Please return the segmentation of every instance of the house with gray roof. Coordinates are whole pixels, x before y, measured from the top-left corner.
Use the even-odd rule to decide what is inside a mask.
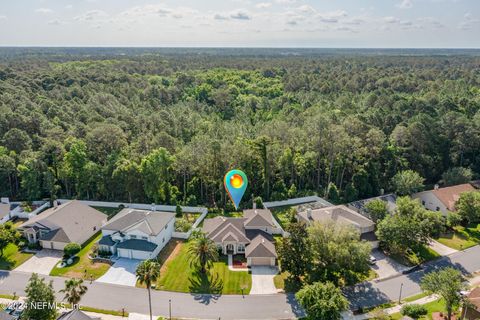
[[[66,244],[74,242],[82,245],[100,230],[103,225],[107,222],[107,215],[77,200],[72,200],[59,205],[55,201],[54,206],[33,217],[18,227],[18,229],[30,243],[38,243],[45,249],[63,250]]]
[[[168,242],[171,238],[174,231],[175,213],[171,212],[165,212],[144,210],[125,208],[112,218],[102,229],[102,237],[99,242],[99,250],[108,252],[119,257],[126,258],[143,260],[155,258]]]
[[[101,318],[97,317],[91,317],[89,316],[84,312],[78,309],[74,309],[67,312],[65,312],[58,317],[57,320],[101,320]]]
[[[344,205],[339,205],[330,207],[315,209],[307,209],[304,211],[297,212],[297,216],[298,220],[304,222],[308,224],[315,222],[320,222],[325,221],[332,220],[338,223],[349,225],[354,227],[362,234],[373,232],[375,228],[375,223],[369,219]]]
[[[242,218],[235,218],[220,216],[213,218],[204,220],[203,230],[211,240],[215,242],[223,254],[244,254],[247,259],[247,266],[262,265],[275,266],[277,255],[273,241],[272,233],[275,226],[272,213],[266,209],[251,209],[249,210],[244,210]]]

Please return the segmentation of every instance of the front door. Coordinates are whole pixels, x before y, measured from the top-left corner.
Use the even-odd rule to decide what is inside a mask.
[[[234,252],[234,245],[232,244],[227,244],[227,254],[233,254]]]

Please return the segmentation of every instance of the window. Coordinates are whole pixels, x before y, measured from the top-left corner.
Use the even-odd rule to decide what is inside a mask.
[[[143,241],[144,240],[148,240],[148,237],[144,236],[142,236]]]
[[[135,235],[130,235],[130,239],[135,239],[138,237]]]
[[[238,244],[237,248],[237,252],[242,253],[245,251],[245,245],[243,244]]]
[[[440,211],[440,208],[438,207],[436,207],[436,211]]]
[[[425,201],[422,201],[422,205],[425,206]]]
[[[166,242],[165,241],[165,238],[163,236],[162,243]]]

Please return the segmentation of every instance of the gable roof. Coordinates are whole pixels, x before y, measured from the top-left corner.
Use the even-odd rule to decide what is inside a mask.
[[[133,230],[137,230],[151,236],[157,236],[175,216],[175,213],[171,212],[165,212],[141,210],[125,208],[112,218],[102,229],[116,231],[125,232]]]
[[[468,296],[468,298],[469,302],[473,305],[475,310],[480,311],[480,287],[478,287],[473,290],[472,290]]]
[[[311,216],[308,215],[308,211],[299,212],[298,215],[302,220],[307,221],[319,221],[332,220],[338,222],[355,226],[359,228],[366,228],[374,226],[374,222],[353,210],[343,205],[336,206],[311,210]]]
[[[272,257],[276,258],[277,256],[274,244],[266,239],[261,235],[259,235],[253,239],[250,244],[246,247],[245,251],[245,255],[247,258],[260,257]]]
[[[244,224],[246,218],[227,218],[222,216],[218,216],[210,219],[204,219],[203,233],[204,231],[210,239],[217,243],[224,241],[234,241],[244,243],[249,243],[250,241],[246,236]],[[227,237],[231,238],[237,238],[234,240],[223,240]]]
[[[433,190],[430,191],[446,206],[448,210],[453,211],[455,210],[455,204],[459,198],[461,193],[470,191],[474,191],[476,190],[472,185],[467,183],[468,184],[462,184],[454,186],[446,187]]]
[[[117,249],[128,249],[147,252],[153,252],[157,248],[156,244],[145,240],[135,239],[131,239],[123,241],[117,244]]]
[[[0,203],[0,219],[4,218],[6,216],[10,213],[10,204]]]
[[[250,210],[245,210],[244,209],[243,214],[246,219],[247,220],[243,223],[247,227],[273,227],[274,225],[273,220],[273,216],[270,210],[266,209],[248,209]]]
[[[63,313],[59,318],[58,316],[57,320],[99,320],[101,319],[97,317],[93,318],[89,316],[80,310],[76,309],[73,309],[73,310]]]
[[[77,200],[73,200],[62,204],[56,207],[52,207],[33,217],[18,227],[20,229],[26,229],[30,228],[39,229],[50,231],[58,230],[55,233],[49,232],[44,236],[46,240],[53,239],[50,241],[69,242],[75,242],[81,245],[86,241],[96,232],[94,228],[107,220],[107,215]],[[43,236],[40,240],[44,240]]]

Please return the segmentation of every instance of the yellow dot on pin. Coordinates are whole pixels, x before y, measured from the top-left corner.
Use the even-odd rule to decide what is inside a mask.
[[[243,184],[243,180],[242,176],[238,174],[233,174],[230,180],[230,183],[233,188],[240,188]]]

